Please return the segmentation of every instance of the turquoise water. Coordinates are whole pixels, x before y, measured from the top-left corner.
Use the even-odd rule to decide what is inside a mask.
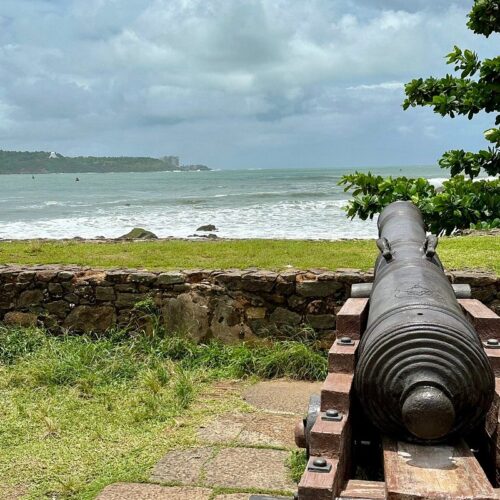
[[[17,239],[31,238],[118,237],[134,227],[145,227],[161,237],[187,237],[194,234],[201,224],[217,225],[219,237],[242,238],[311,238],[315,239],[370,238],[376,235],[375,223],[371,221],[348,220],[342,208],[349,196],[337,184],[342,174],[355,171],[344,169],[304,169],[276,170],[220,170],[208,172],[115,173],[105,174],[90,173],[78,174],[79,182],[75,182],[75,174],[29,175],[0,175],[0,238]],[[421,176],[434,179],[437,184],[444,172],[436,167],[373,168],[372,171],[383,175]]]

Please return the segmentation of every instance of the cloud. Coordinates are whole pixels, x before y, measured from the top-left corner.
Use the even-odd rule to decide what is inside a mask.
[[[249,0],[71,0],[3,0],[0,6],[0,113],[4,126],[0,128],[3,148],[59,150],[66,154],[179,154],[188,161],[206,162],[225,167],[243,165],[285,166],[305,156],[310,164],[417,162],[406,153],[413,150],[428,163],[459,136],[473,137],[486,120],[478,120],[479,126],[467,123],[469,134],[457,134],[455,126],[436,119],[429,110],[402,113],[403,83],[414,77],[445,73],[443,58],[455,42],[491,55],[493,43],[472,35],[464,26],[469,1],[406,0],[313,0],[309,2]],[[359,149],[360,136],[367,145],[370,155]],[[394,135],[402,141],[394,147]]]

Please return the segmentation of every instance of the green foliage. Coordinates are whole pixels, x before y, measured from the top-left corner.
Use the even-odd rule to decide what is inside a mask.
[[[364,220],[371,218],[389,204],[395,201],[408,200],[412,202],[420,208],[430,231],[437,233],[450,233],[456,228],[480,227],[484,229],[498,227],[500,200],[500,179],[472,181],[461,176],[456,176],[444,182],[442,190],[438,191],[425,178],[410,179],[403,177],[394,178],[390,177],[386,178],[369,174],[356,173],[342,178],[341,183],[345,185],[345,190],[353,189],[353,198],[348,202],[347,213],[351,218],[357,216]]]
[[[292,450],[287,460],[286,464],[289,469],[290,477],[295,483],[299,482],[305,470],[307,463],[307,458],[305,450]]]
[[[500,6],[497,0],[476,0],[469,15],[469,19],[467,26],[476,33],[485,35],[487,37],[493,32],[498,32],[500,24]]]
[[[24,328],[0,328],[0,364],[10,364],[14,362],[18,359],[28,355],[39,348],[45,338],[44,334],[39,329],[33,328],[26,329]]]
[[[365,174],[356,172],[355,174],[346,175],[342,177],[340,184],[345,186],[344,191],[353,190],[353,199],[349,201],[346,209],[349,217],[359,216],[362,220],[371,219],[386,206],[395,201],[404,200],[408,200],[420,206],[422,200],[435,196],[436,192],[434,187],[425,179],[421,178],[414,179],[403,177],[394,178],[390,177],[384,178],[379,175],[374,175],[370,173]]]
[[[446,151],[438,162],[441,167],[449,170],[452,177],[439,192],[423,179],[392,178],[384,179],[378,176],[357,173],[343,177],[341,181],[346,191],[352,188],[354,199],[348,203],[347,212],[350,217],[358,216],[365,219],[379,213],[387,204],[397,200],[410,200],[420,207],[430,231],[449,233],[456,228],[484,227],[497,227],[500,216],[500,187],[497,179],[491,181],[485,180],[475,183],[471,180],[482,174],[497,177],[500,173],[500,128],[490,128],[483,133],[490,146],[475,153],[462,150]],[[414,79],[405,86],[406,98],[403,103],[403,109],[419,106],[430,106],[435,113],[453,118],[459,114],[471,119],[480,112],[495,113],[500,112],[500,56],[480,61],[476,52],[455,47],[446,57],[448,62],[460,76],[447,75],[441,78]],[[467,25],[475,32],[488,36],[493,32],[500,32],[500,7],[497,0],[475,0]],[[500,113],[495,120],[496,125],[500,125]],[[469,178],[464,180],[463,174]]]

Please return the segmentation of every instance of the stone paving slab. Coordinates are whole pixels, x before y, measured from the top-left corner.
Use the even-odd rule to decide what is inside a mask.
[[[237,493],[233,494],[229,494],[219,495],[215,497],[215,500],[250,500],[254,494],[244,493]],[[276,500],[293,500],[293,496],[285,497],[281,497],[261,495],[260,494],[261,500],[271,499]]]
[[[297,488],[289,476],[289,472],[285,464],[290,452],[280,450],[245,448],[225,448],[220,451],[217,456],[209,461],[205,467],[205,478],[204,483],[211,486],[243,489],[256,488],[274,490],[287,490],[292,491]]]
[[[178,482],[184,484],[193,484],[198,482],[204,465],[214,453],[213,449],[205,446],[200,448],[191,448],[184,450],[175,450],[170,452],[156,464],[150,477],[150,481],[163,483],[172,482]]]
[[[201,440],[210,443],[234,443],[254,446],[263,445],[290,448],[295,448],[294,437],[294,428],[298,417],[294,415],[282,415],[267,413],[235,413],[223,415],[203,426],[198,431],[198,435]]]
[[[116,483],[105,488],[99,495],[96,500],[209,500],[212,493],[211,489],[204,488],[176,487],[165,487],[151,484],[131,483]]]
[[[243,396],[246,401],[253,406],[260,409],[275,412],[289,413],[303,416],[307,411],[310,395],[321,392],[321,382],[311,382],[280,380],[258,382],[244,391]]]
[[[227,494],[219,495],[215,497],[215,500],[249,500],[252,494],[246,493],[237,493],[233,494]]]

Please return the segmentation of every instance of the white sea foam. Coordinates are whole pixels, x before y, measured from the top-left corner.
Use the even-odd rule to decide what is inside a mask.
[[[134,227],[146,227],[160,237],[186,237],[193,234],[196,228],[203,223],[210,222],[219,228],[218,236],[230,238],[287,238],[336,239],[349,237],[372,238],[376,235],[376,223],[359,221],[349,221],[340,207],[346,202],[337,200],[316,202],[283,202],[273,205],[264,204],[239,207],[218,208],[198,210],[191,207],[185,207],[166,210],[162,208],[137,208],[125,215],[102,210],[86,216],[60,217],[38,221],[36,225],[29,221],[4,222],[0,224],[0,238],[64,238],[77,236],[91,238],[98,236],[117,237],[127,232]]]
[[[186,237],[195,233],[198,226],[213,223],[219,230],[217,236],[231,238],[307,238],[313,239],[374,238],[377,232],[375,221],[348,220],[344,210],[349,196],[337,184],[341,172],[326,169],[269,171],[253,169],[249,170],[211,172],[198,172],[196,176],[165,176],[164,172],[133,174],[128,173],[79,175],[80,183],[74,183],[74,174],[37,176],[34,182],[29,175],[5,176],[0,185],[0,238],[69,238],[77,236],[91,238],[98,236],[120,237],[134,227],[143,227],[152,231],[160,237]],[[439,169],[434,169],[429,177],[438,181]],[[394,175],[389,169],[384,175]]]

